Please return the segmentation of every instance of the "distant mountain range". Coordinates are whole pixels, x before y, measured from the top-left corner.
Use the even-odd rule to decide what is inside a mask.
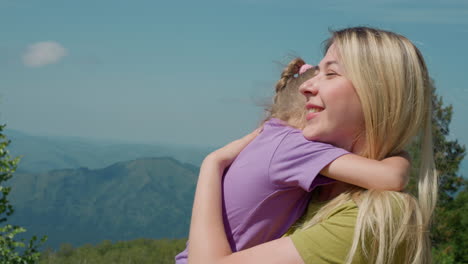
[[[7,130],[6,134],[11,143],[8,149],[12,156],[22,156],[17,171],[8,183],[13,188],[9,197],[15,209],[15,213],[9,218],[9,222],[27,227],[27,236],[36,235],[45,235],[49,237],[47,246],[56,248],[62,243],[71,243],[76,246],[86,243],[98,243],[105,239],[116,240],[128,240],[142,237],[149,238],[176,238],[187,237],[194,191],[199,165],[205,156],[214,149],[186,146],[175,146],[164,144],[136,144],[68,137],[37,136],[14,130]]]
[[[11,222],[25,227],[30,235],[45,235],[49,237],[47,245],[56,249],[61,243],[71,243],[76,246],[88,243],[97,243],[107,239],[116,241],[140,238],[176,238],[187,237],[194,191],[199,168],[190,164],[182,163],[171,158],[146,158],[131,161],[119,162],[102,169],[91,169],[85,168],[56,170],[40,173],[16,173],[10,183],[13,188],[10,197],[15,209],[14,215],[9,218]]]
[[[206,155],[215,149],[215,147],[208,147],[180,146],[165,144],[148,144],[126,143],[115,141],[103,141],[71,137],[63,137],[41,136],[31,135],[20,131],[7,129],[5,133],[12,142],[8,148],[12,156],[22,156],[21,161],[18,168],[18,172],[44,172],[55,169],[74,168],[87,167],[91,169],[103,168],[120,161],[125,161],[148,157],[171,157],[184,163],[189,163],[198,166]]]

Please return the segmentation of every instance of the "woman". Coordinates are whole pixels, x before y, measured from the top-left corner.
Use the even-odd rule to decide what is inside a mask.
[[[244,146],[254,137],[254,133],[209,155],[202,164],[194,204],[190,234],[189,263],[418,263],[430,263],[430,247],[427,232],[436,197],[436,176],[432,154],[431,121],[431,87],[425,63],[420,53],[409,40],[397,34],[370,28],[349,28],[334,32],[326,47],[326,55],[317,67],[317,74],[301,85],[300,91],[306,97],[307,123],[303,133],[307,139],[329,143],[364,157],[380,160],[401,152],[421,129],[422,153],[419,183],[419,200],[403,193],[368,191],[340,182],[322,186],[311,203],[304,223],[284,237],[243,251],[232,253],[225,235],[221,210],[221,174]]]

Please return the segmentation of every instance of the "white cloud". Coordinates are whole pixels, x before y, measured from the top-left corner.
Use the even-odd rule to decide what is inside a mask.
[[[60,44],[56,42],[52,41],[45,42],[38,42],[30,45],[26,51],[23,55],[23,62],[26,66],[33,67],[38,67],[59,62],[63,57],[67,55],[67,50]]]

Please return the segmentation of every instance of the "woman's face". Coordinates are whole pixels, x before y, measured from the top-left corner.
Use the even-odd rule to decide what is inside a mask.
[[[306,118],[307,122],[303,132],[304,137],[310,140],[325,142],[350,151],[356,152],[357,143],[360,147],[364,141],[364,120],[361,103],[355,91],[353,84],[344,75],[344,70],[340,62],[335,46],[331,45],[324,57],[317,67],[317,74],[312,78],[304,82],[299,88],[300,92],[306,97],[306,105],[307,113]]]

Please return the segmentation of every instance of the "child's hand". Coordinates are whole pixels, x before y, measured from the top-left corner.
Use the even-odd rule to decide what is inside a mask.
[[[249,134],[240,139],[234,141],[215,151],[208,155],[205,160],[210,160],[218,163],[225,167],[229,166],[243,149],[262,131],[262,126]]]
[[[386,158],[382,161],[390,165],[392,169],[395,173],[394,180],[397,184],[394,190],[396,191],[400,191],[404,190],[407,185],[408,184],[411,172],[411,159],[409,153],[406,151],[402,151],[394,156]]]
[[[399,161],[399,165],[403,173],[402,172],[404,184],[401,189],[402,191],[406,186],[408,184],[411,172],[411,158],[408,152],[407,151],[403,151],[399,153],[396,155],[404,159]]]

